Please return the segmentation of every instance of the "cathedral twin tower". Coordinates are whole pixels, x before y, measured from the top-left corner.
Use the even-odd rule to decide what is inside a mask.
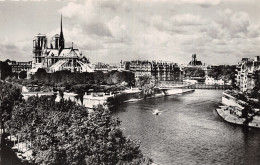
[[[34,57],[33,55],[34,60],[32,60],[36,63],[42,63],[44,57],[42,57],[43,50],[47,48],[48,50],[47,42],[47,38],[45,34],[40,34],[40,33],[36,35],[35,36],[33,40],[33,51]],[[59,50],[59,53],[61,53],[62,49],[66,48],[65,47],[65,43],[62,26],[62,17],[61,15],[60,35],[57,34],[52,37],[51,40],[50,45],[50,49],[55,49]]]

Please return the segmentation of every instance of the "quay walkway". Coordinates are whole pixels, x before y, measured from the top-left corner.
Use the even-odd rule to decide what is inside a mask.
[[[216,84],[210,85],[203,83],[199,83],[191,84],[184,82],[176,82],[166,81],[164,82],[159,82],[157,85],[158,88],[163,89],[172,89],[176,88],[187,89],[200,89],[217,90],[225,90],[232,89],[232,85],[218,85]]]

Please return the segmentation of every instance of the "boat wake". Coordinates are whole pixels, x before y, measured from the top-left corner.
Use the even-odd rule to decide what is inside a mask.
[[[153,114],[155,115],[159,115],[163,112],[158,110],[159,109],[154,109],[156,110],[153,110]]]

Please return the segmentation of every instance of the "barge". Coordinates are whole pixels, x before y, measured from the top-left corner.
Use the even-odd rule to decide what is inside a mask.
[[[222,102],[223,106],[218,106],[220,107],[216,109],[217,114],[224,120],[229,123],[235,124],[238,125],[242,125],[247,127],[260,128],[260,113],[259,109],[250,107],[248,103],[239,99],[233,95],[232,96],[232,91],[225,91],[224,93],[223,91]]]

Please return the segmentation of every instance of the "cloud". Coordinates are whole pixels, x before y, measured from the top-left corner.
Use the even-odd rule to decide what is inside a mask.
[[[156,15],[156,16],[151,17],[151,25],[152,25],[156,28],[161,31],[168,31],[171,33],[183,33],[188,34],[192,33],[200,28],[200,26],[209,24],[209,21],[205,19],[198,15],[195,15],[188,13],[184,14],[177,14],[173,16],[166,20],[161,16]]]
[[[233,12],[229,9],[227,9],[219,11],[215,20],[216,24],[217,23],[225,30],[230,34],[230,37],[243,37],[248,31],[247,27],[248,28],[250,24],[249,22],[250,22],[248,14],[244,12]]]
[[[215,5],[217,5],[222,1],[218,0],[180,0],[180,3],[184,3],[193,4],[199,5],[203,7],[207,7]]]
[[[166,2],[176,4],[188,4],[199,5],[203,7],[207,7],[216,5],[220,4],[221,0],[138,0],[136,1],[143,2],[158,2],[156,3]]]
[[[251,8],[242,8],[243,0],[231,0],[227,1],[215,0],[110,0],[87,0],[64,3],[57,12],[57,15],[62,12],[63,18],[63,28],[65,40],[68,47],[73,43],[74,47],[81,49],[84,55],[89,58],[91,62],[101,61],[106,62],[118,62],[121,60],[133,60],[137,59],[150,60],[161,60],[185,63],[190,62],[191,54],[197,53],[199,59],[206,63],[233,63],[243,56],[250,56],[257,54],[260,48],[260,24],[255,12],[251,12]],[[6,53],[13,57],[29,57],[26,59],[31,59],[32,55],[32,38],[19,41],[2,40],[0,53],[1,57],[7,57]],[[60,31],[58,26],[47,34],[48,39]],[[250,0],[247,6],[252,7],[256,6],[254,0]],[[50,24],[46,18],[46,27]]]
[[[69,22],[70,21],[76,22],[73,27],[63,27],[68,29],[66,30],[71,32],[71,29],[74,29],[74,33],[69,32],[70,34],[68,37],[69,40],[75,39],[78,43],[81,48],[87,51],[99,51],[95,52],[101,56],[105,56],[102,54],[107,52],[100,49],[118,49],[119,48],[118,44],[124,45],[126,44],[130,44],[131,40],[130,33],[126,28],[126,26],[122,20],[117,14],[122,14],[116,10],[120,10],[124,12],[128,12],[125,7],[123,2],[115,1],[100,1],[88,0],[83,4],[79,4],[72,2],[65,6],[58,11],[64,13],[63,16],[67,18]],[[116,48],[113,48],[111,44],[117,45]],[[80,37],[73,37],[75,36],[82,36]]]
[[[113,38],[111,42],[118,42],[126,44],[130,44],[132,40],[126,26],[122,21],[121,17],[117,16],[115,16],[115,17],[108,21],[107,24],[109,28],[111,31]]]
[[[15,42],[7,38],[0,38],[0,54],[1,56],[0,60],[4,60],[8,59],[12,60],[16,59],[22,61],[32,60],[31,59],[32,55],[29,53],[32,52],[31,48],[28,46],[29,44],[27,40],[23,41],[15,41]]]
[[[171,21],[173,25],[181,25],[179,26],[186,25],[186,26],[193,25],[203,25],[207,23],[207,21],[206,20],[201,18],[201,17],[197,15],[194,15],[187,13],[186,14],[176,15],[172,17],[171,16]]]
[[[235,38],[255,38],[259,36],[259,26],[258,24],[254,24],[250,19],[248,14],[244,12],[235,12],[229,9],[224,9],[226,10],[221,10],[217,12],[216,16],[214,18],[211,22],[210,25],[202,30],[203,32],[206,28],[207,29],[208,35],[216,39],[221,38],[229,40]]]
[[[84,28],[88,33],[97,35],[102,37],[103,36],[113,37],[112,36],[110,29],[104,24],[100,22],[94,22],[90,24],[87,24]]]
[[[112,10],[116,10],[121,6],[123,2],[119,0],[111,0],[113,1],[109,0],[105,0],[99,5],[103,8],[106,8]]]
[[[110,60],[122,57],[136,59],[151,59],[178,60],[185,61],[189,60],[192,53],[196,53],[207,58],[207,62],[221,62],[221,57],[225,57],[233,52],[235,55],[229,55],[233,58],[237,55],[242,57],[241,53],[250,48],[250,44],[259,37],[259,25],[251,22],[248,13],[241,11],[233,11],[230,9],[212,11],[211,16],[204,15],[199,12],[188,11],[184,12],[178,12],[178,8],[172,11],[174,7],[169,4],[179,7],[186,4],[206,7],[219,5],[222,1],[218,0],[214,1],[202,0],[160,1],[124,1],[124,3],[119,3],[119,1],[103,1],[95,2],[90,0],[83,4],[70,3],[61,10],[67,18],[78,21],[78,26],[73,26],[78,30],[71,34],[76,36],[80,35],[85,37],[76,38],[70,37],[80,42],[80,46],[91,54],[93,50],[98,55],[92,60],[102,59],[106,57]],[[236,46],[243,46],[245,50],[239,49]],[[245,38],[255,38],[242,41],[241,40]]]

